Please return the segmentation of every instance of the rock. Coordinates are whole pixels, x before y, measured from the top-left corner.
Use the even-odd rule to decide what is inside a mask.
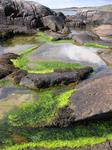
[[[105,50],[101,52],[100,51],[99,55],[110,67],[112,64],[112,50]]]
[[[93,29],[93,30],[97,35],[102,36],[109,36],[107,37],[112,36],[112,25],[101,25]]]
[[[88,119],[92,121],[92,120],[96,120],[109,118],[112,114],[112,96],[111,98],[112,92],[112,74],[108,75],[106,75],[95,78],[91,80],[89,80],[83,84],[79,84],[76,88],[79,88],[79,91],[75,92],[71,97],[70,99],[70,103],[69,108],[70,108],[76,112],[74,112],[75,116],[75,120],[73,121],[79,121]]]
[[[81,69],[78,70],[78,69],[75,71],[68,72],[58,73],[57,72],[45,74],[29,74],[21,79],[20,84],[21,85],[31,88],[35,89],[40,88],[46,88],[59,85],[67,85],[74,82],[78,82],[83,79],[86,79],[87,77],[93,70],[91,67],[86,67],[88,68],[83,68],[81,72]]]
[[[20,56],[19,55],[12,53],[6,53],[1,56],[0,57],[0,63],[8,64],[12,64],[11,58],[12,59],[16,59]]]
[[[84,121],[92,121],[110,119],[112,114],[112,71],[107,72],[102,74],[100,74],[94,78],[86,80],[83,82],[82,82],[75,87],[77,90],[74,94],[73,93],[69,99],[69,105],[59,110],[58,115],[58,117],[54,120],[53,125],[57,127],[66,127],[72,124],[73,123],[77,123],[77,122],[81,124]]]
[[[66,18],[66,16],[61,12],[57,12],[57,16],[62,18],[64,21]]]
[[[51,36],[53,39],[53,41],[64,40],[65,40],[69,39],[68,35],[65,30],[64,33],[65,33],[67,34],[62,34],[55,32],[49,31],[44,32],[49,36]],[[64,30],[64,29],[63,28],[63,30]]]
[[[19,55],[12,53],[4,53],[6,54],[2,54],[2,58],[7,59],[16,59],[20,56]]]
[[[62,31],[64,29],[65,23],[64,21],[61,17],[50,15],[49,16],[43,17],[43,23],[45,27],[50,29],[55,32],[60,31]]]
[[[4,55],[0,56],[0,79],[4,78],[5,77],[13,72],[18,69],[19,68],[17,68],[12,64],[11,59],[17,59],[15,58],[19,57],[19,55],[11,53],[5,53],[7,54],[2,54]]]
[[[77,33],[72,35],[72,39],[77,42],[81,44],[87,43],[90,42],[94,42],[100,40],[100,37],[97,35],[91,32],[85,31],[81,32],[78,33],[77,31]]]
[[[94,9],[88,9],[82,8],[78,10],[76,15],[72,16],[68,16],[66,20],[67,20],[67,23],[70,27],[75,28],[82,28],[86,29],[87,26],[87,28],[89,27],[90,29],[90,26],[99,25],[106,24],[110,24],[111,26],[112,22],[112,12],[110,11],[111,12],[107,11],[102,11]]]
[[[49,29],[54,31],[54,30],[58,31],[63,29],[65,25],[65,19],[66,17],[62,14],[57,14],[52,10],[38,3],[31,1],[26,1],[18,0],[20,1],[9,0],[3,1],[5,0],[1,0],[0,5],[0,37],[1,41],[3,38],[4,40],[11,37],[16,34],[33,34],[37,32],[37,29],[46,29],[46,24],[47,22],[47,27],[49,27]],[[43,21],[44,19],[44,23],[43,25]],[[61,23],[60,21],[61,19]],[[49,24],[50,22],[50,26]]]
[[[0,79],[4,78],[5,77],[15,71],[17,68],[16,68],[12,65],[8,64],[4,64],[0,63]]]
[[[19,83],[21,79],[27,75],[27,71],[18,69],[16,70],[11,74],[7,77],[8,79],[14,81],[17,85]]]

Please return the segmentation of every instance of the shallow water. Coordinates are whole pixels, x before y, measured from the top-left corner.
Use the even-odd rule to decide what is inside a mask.
[[[38,59],[42,59],[46,60],[51,59],[61,60],[67,62],[75,63],[79,63],[92,66],[96,68],[95,69],[99,71],[100,70],[105,69],[107,66],[103,60],[97,55],[97,51],[99,51],[100,50],[96,48],[92,48],[81,46],[77,46],[73,44],[69,43],[57,43],[57,44],[50,42],[52,43],[46,44],[44,44],[41,46],[31,54],[29,55],[29,59],[32,63],[32,61],[36,61]],[[6,53],[9,52],[17,53],[18,54],[24,50],[40,44],[37,37],[35,36],[17,36],[13,38],[4,43],[1,44],[0,49],[0,54]]]
[[[36,36],[16,36],[13,38],[6,41],[8,42],[1,43],[0,46],[0,54],[1,54],[5,53],[10,52],[18,54],[22,51],[29,48],[33,47],[33,46],[38,44],[38,42],[36,38]]]
[[[107,66],[103,60],[97,55],[97,51],[100,49],[86,47],[82,46],[77,46],[73,44],[69,43],[62,43],[60,44],[45,44],[43,45],[35,51],[29,56],[30,60],[35,60],[35,61],[39,59],[43,59],[46,60],[44,59],[50,60],[48,59],[53,60],[53,59],[57,60],[61,60],[74,63],[79,63],[92,66],[95,67],[96,70],[101,70],[106,68]]]
[[[61,12],[66,16],[72,16],[76,14],[76,11],[74,10],[54,10],[57,12]]]

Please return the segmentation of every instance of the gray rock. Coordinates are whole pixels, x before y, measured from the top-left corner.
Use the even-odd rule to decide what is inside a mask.
[[[45,27],[51,29],[53,31],[57,32],[58,31],[62,31],[64,29],[65,23],[63,19],[62,18],[62,17],[55,16],[51,15],[44,17],[43,18],[43,23]]]
[[[109,118],[112,114],[112,75],[103,75],[105,76],[100,76],[100,79],[99,77],[92,80],[90,80],[84,84],[80,84],[75,88],[79,88],[79,91],[72,95],[70,99],[70,104],[69,108],[73,109],[75,112],[75,121],[78,121],[88,119],[92,120]]]
[[[45,29],[46,27],[46,22],[47,24],[47,28],[48,26],[50,30],[57,31],[58,29],[58,31],[63,29],[65,25],[65,19],[64,15],[60,14],[57,14],[52,10],[38,3],[30,1],[25,1],[19,0],[21,1],[11,0],[5,0],[7,1],[1,0],[0,7],[0,39],[6,39],[10,37],[15,34],[21,33],[22,34],[28,34],[36,33],[36,29]],[[44,19],[44,23],[43,21]],[[61,23],[60,21],[61,19]],[[53,17],[50,17],[51,16]]]
[[[31,88],[35,89],[40,88],[46,88],[59,85],[67,85],[74,82],[78,82],[83,79],[86,79],[87,77],[93,70],[91,67],[86,67],[82,69],[80,69],[72,70],[68,72],[57,72],[45,74],[29,74],[21,79],[20,84],[21,85]]]
[[[110,66],[112,65],[112,50],[105,50],[101,52],[99,52],[100,57]]]
[[[77,42],[81,44],[90,42],[94,42],[100,40],[100,37],[94,33],[86,31],[82,31],[84,32],[80,32],[72,35],[72,39]]]

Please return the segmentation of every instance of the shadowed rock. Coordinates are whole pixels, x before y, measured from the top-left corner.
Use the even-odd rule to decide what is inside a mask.
[[[18,69],[12,64],[11,59],[15,59],[20,56],[17,55],[12,53],[5,53],[7,54],[3,54],[0,58],[0,79],[5,77],[10,74],[16,70]]]
[[[27,87],[35,89],[36,88],[46,88],[59,85],[67,85],[74,82],[78,82],[83,79],[86,79],[87,77],[93,70],[91,67],[86,67],[82,69],[77,70],[79,69],[73,71],[73,70],[69,72],[60,72],[62,73],[57,72],[45,74],[29,74],[23,78],[21,79],[20,84],[21,85],[23,85]]]
[[[52,10],[47,7],[40,4],[36,2],[30,1],[26,1],[18,0],[20,1],[14,0],[1,0],[0,5],[0,39],[5,39],[9,38],[13,35],[18,34],[33,34],[37,32],[37,29],[41,30],[45,30],[46,28],[57,32],[57,31],[64,32],[63,28],[64,29],[66,25],[65,20],[66,17],[62,14],[57,14]]]

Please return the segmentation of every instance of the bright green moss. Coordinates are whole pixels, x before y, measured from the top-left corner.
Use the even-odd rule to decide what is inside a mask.
[[[108,46],[107,46],[95,43],[85,43],[84,46],[96,48],[108,49],[110,47]]]
[[[28,58],[23,56],[24,57],[21,57],[15,60],[13,60],[13,62],[15,66],[20,68],[24,70],[26,70],[30,73],[42,73],[40,74],[44,73],[42,74],[47,73],[54,72],[54,70],[59,69],[71,69],[82,68],[83,66],[79,64],[63,63],[65,62],[57,61],[38,61],[34,62],[35,64],[35,69],[33,70],[28,67]]]
[[[19,127],[38,127],[52,124],[53,121],[58,113],[59,109],[65,107],[69,102],[69,98],[71,95],[75,90],[71,90],[63,93],[58,96],[56,96],[50,91],[42,92],[39,96],[39,100],[25,104],[21,105],[17,112],[11,113],[8,117],[9,121],[12,126]]]
[[[53,41],[53,37],[49,36],[47,36],[44,32],[40,32],[37,34],[37,38],[41,43],[41,41],[44,42],[49,42]]]
[[[111,127],[112,121],[104,121],[106,122],[101,121],[103,122],[89,123],[85,125],[74,125],[73,127],[69,128],[60,128],[62,129],[56,128],[47,128],[31,130],[18,130],[18,134],[28,139],[29,143],[18,145],[11,147],[5,149],[7,150],[21,150],[27,148],[53,148],[51,149],[56,148],[75,148],[93,145],[104,142],[108,140],[112,140],[112,125]]]
[[[69,40],[55,40],[52,36],[48,36],[47,34],[43,32],[39,32],[37,35],[37,39],[41,42],[52,43],[52,44],[57,43],[73,43],[75,42],[71,39],[72,40],[67,39]]]

